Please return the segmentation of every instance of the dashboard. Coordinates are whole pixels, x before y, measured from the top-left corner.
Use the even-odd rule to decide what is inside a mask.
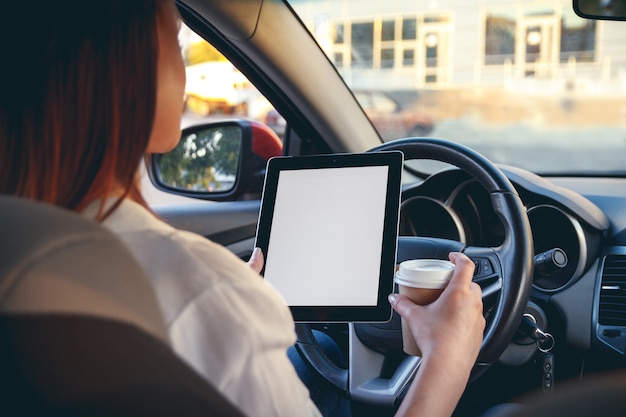
[[[527,212],[533,236],[535,262],[529,312],[540,321],[543,328],[558,336],[560,344],[594,354],[602,354],[608,351],[622,358],[626,352],[626,179],[614,178],[545,178],[515,167],[499,166],[518,191]],[[437,172],[421,182],[404,185],[400,217],[400,235],[443,238],[459,241],[468,246],[499,247],[504,237],[500,221],[492,206],[489,194],[480,184],[462,170],[451,168]],[[534,352],[534,345],[520,336],[501,357],[506,364],[519,365],[529,360]]]

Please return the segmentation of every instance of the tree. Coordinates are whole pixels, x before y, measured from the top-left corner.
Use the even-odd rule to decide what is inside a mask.
[[[161,157],[160,163],[161,177],[164,182],[174,187],[196,190],[209,190],[222,187],[217,178],[234,178],[237,173],[241,144],[241,129],[236,126],[217,126],[196,132],[183,138],[175,148]]]

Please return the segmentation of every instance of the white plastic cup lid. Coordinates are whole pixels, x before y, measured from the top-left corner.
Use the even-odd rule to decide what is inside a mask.
[[[399,268],[395,275],[395,282],[400,285],[411,287],[420,288],[437,289],[445,287],[450,279],[455,267],[453,263],[447,260],[431,259],[416,259],[405,261],[399,264]]]

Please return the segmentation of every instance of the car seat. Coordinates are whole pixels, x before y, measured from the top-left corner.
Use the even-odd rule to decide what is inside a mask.
[[[241,412],[175,354],[169,346],[167,332],[151,285],[132,256],[114,235],[99,225],[74,213],[48,205],[0,195],[0,415],[159,416],[242,416]]]

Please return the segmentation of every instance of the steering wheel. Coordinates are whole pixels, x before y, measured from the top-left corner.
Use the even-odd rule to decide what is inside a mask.
[[[514,336],[529,298],[532,279],[533,253],[533,242],[527,214],[519,196],[507,177],[492,163],[480,154],[458,143],[432,138],[409,138],[390,141],[369,151],[374,152],[397,150],[404,153],[405,160],[418,159],[436,160],[454,165],[474,177],[490,194],[492,205],[500,219],[504,234],[503,243],[497,247],[466,246],[461,242],[435,238],[403,237],[398,238],[397,262],[413,258],[435,258],[446,259],[450,251],[461,251],[475,261],[476,268],[473,280],[481,285],[486,323],[482,346],[470,377],[471,382],[481,375],[497,360]],[[308,324],[296,323],[297,342],[296,347],[302,357],[320,376],[354,400],[362,403],[392,407],[398,406],[417,370],[421,358],[402,354],[400,318],[395,312],[388,323],[349,323],[349,369],[341,368],[328,359],[317,343]],[[393,362],[395,369],[389,370],[389,362]]]

